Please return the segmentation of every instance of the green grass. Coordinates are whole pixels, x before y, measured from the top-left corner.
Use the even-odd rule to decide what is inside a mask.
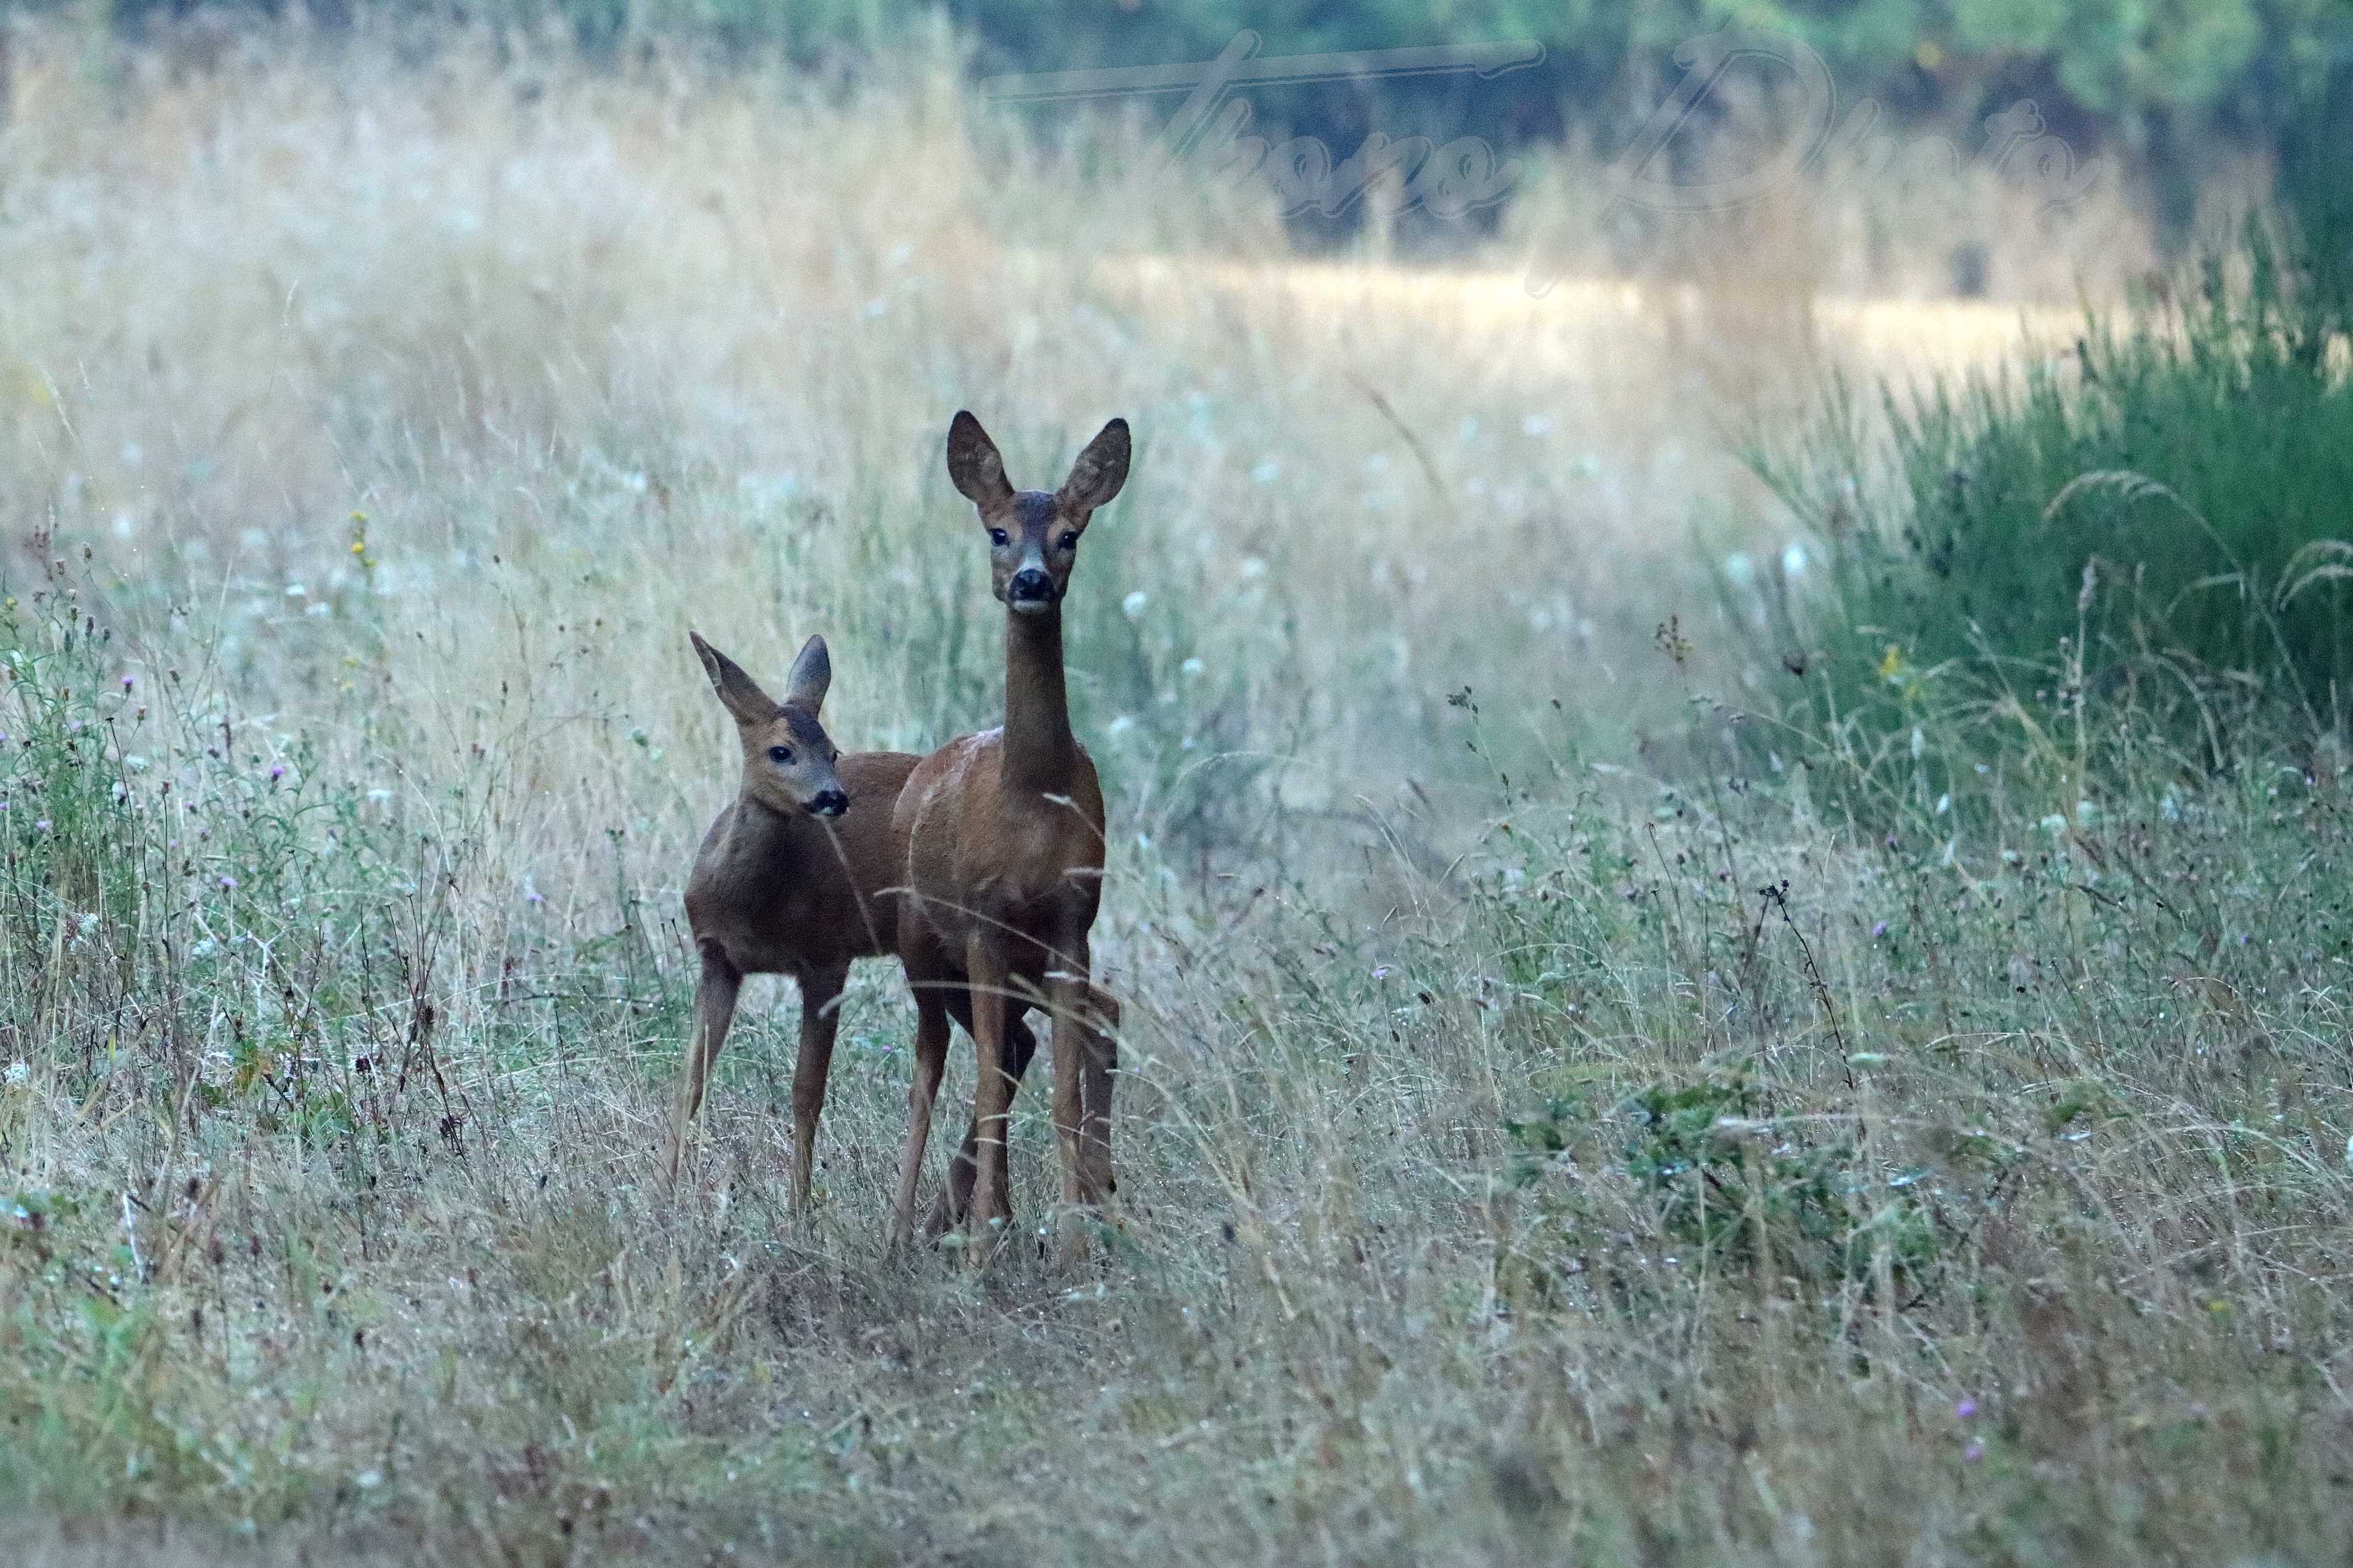
[[[2118,314],[2092,313],[2067,351],[1905,391],[1885,387],[1874,411],[1841,384],[1806,438],[1756,453],[1759,472],[1808,528],[1813,570],[1793,580],[1773,561],[1725,585],[1730,617],[1746,637],[1764,694],[1819,734],[1873,791],[1974,796],[1981,765],[2041,740],[2020,704],[2031,695],[2132,686],[2137,710],[2192,749],[2209,769],[2227,761],[2217,714],[2253,686],[2300,703],[2308,728],[2341,730],[2353,669],[2345,601],[2353,506],[2353,386],[2346,380],[2337,256],[2348,229],[2284,226],[2287,239],[2251,224],[2243,246],[2213,251],[2179,294],[2137,300]],[[1922,730],[1962,742],[1919,762],[1904,754]]]

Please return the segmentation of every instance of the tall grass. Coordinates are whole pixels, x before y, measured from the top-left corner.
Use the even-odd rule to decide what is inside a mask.
[[[2256,226],[2238,249],[2212,251],[2188,288],[2135,300],[2119,316],[2094,312],[2068,349],[2001,371],[1932,380],[1923,391],[1886,389],[1873,410],[1841,386],[1805,442],[1757,454],[1759,470],[1808,528],[1814,570],[1799,580],[1769,560],[1726,587],[1768,691],[1796,704],[1856,768],[1931,794],[1961,793],[1994,752],[2032,741],[2041,707],[2082,738],[2084,690],[2143,685],[2148,710],[2210,767],[2228,751],[2216,726],[2251,688],[2268,690],[2312,731],[2341,732],[2353,648],[2345,636],[2347,564],[2353,555],[2353,396],[2342,353],[2342,305],[2324,263],[2343,237]],[[1970,740],[1957,752],[1922,759],[1913,736],[1958,723]]]
[[[1094,123],[1041,147],[973,109],[943,54],[853,90],[440,54],[416,78],[378,58],[235,57],[211,74],[20,50],[16,116],[0,133],[0,518],[11,533],[0,612],[0,1502],[27,1562],[1285,1562],[2319,1560],[2345,1551],[2346,876],[2343,787],[2301,719],[2245,704],[2206,752],[2177,743],[2149,684],[2088,682],[2021,705],[2080,752],[2103,811],[2051,817],[2055,780],[1989,792],[1959,827],[1927,797],[1859,836],[1820,790],[1820,751],[1752,758],[1682,520],[1767,504],[1710,436],[1769,405],[1796,312],[1662,317],[1599,286],[1503,312],[1468,283],[1288,263],[1262,206],[1111,179],[1131,132]],[[812,629],[837,653],[828,722],[845,745],[927,745],[994,715],[999,655],[971,530],[935,469],[946,414],[969,401],[1004,434],[1016,479],[1049,474],[1112,411],[1140,433],[1131,491],[1089,532],[1069,633],[1081,723],[1114,796],[1103,957],[1125,1006],[1119,1221],[1076,1275],[1017,1245],[987,1276],[878,1247],[902,1126],[911,1016],[881,964],[848,994],[811,1216],[785,1211],[789,1028],[751,994],[679,1191],[655,1174],[692,973],[676,902],[694,837],[727,796],[727,747],[681,635],[690,623],[773,668]],[[1051,1134],[1031,1093],[1011,1133],[1024,1230],[1050,1215]],[[1874,368],[1822,312],[1803,335],[1821,363]],[[1653,357],[1678,331],[1740,375]],[[1926,753],[1983,740],[1924,714]]]

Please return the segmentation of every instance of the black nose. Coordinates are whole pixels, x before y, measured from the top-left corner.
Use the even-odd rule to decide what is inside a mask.
[[[807,808],[813,815],[828,817],[840,816],[848,808],[849,802],[846,793],[839,789],[829,789],[818,794],[810,802]]]
[[[1050,600],[1052,595],[1052,582],[1047,572],[1035,568],[1029,568],[1017,573],[1009,582],[1008,591],[1009,600],[1019,601]]]

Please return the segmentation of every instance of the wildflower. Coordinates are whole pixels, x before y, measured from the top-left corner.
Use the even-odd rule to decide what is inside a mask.
[[[1141,620],[1149,602],[1148,595],[1143,590],[1139,589],[1129,592],[1122,601],[1123,613],[1132,621]]]
[[[37,832],[47,833],[51,829],[51,821],[45,817],[37,820],[35,825]]]
[[[121,685],[123,690],[127,692],[131,690],[134,684],[134,677],[126,675],[121,678]]]
[[[1978,1406],[1973,1398],[1965,1396],[1957,1403],[1955,1409],[1956,1417],[1962,1420],[1973,1419],[1978,1413]]]
[[[1984,1455],[1984,1444],[1980,1441],[1972,1440],[1965,1448],[1963,1456],[1966,1461],[1972,1463],[1981,1460]]]
[[[1875,922],[1872,930],[1872,936],[1874,941],[1883,937],[1889,930],[1889,922],[1883,919]]]
[[[223,875],[218,879],[218,886],[225,890],[235,890],[239,885],[238,880],[232,876]]]
[[[286,772],[285,766],[281,763],[272,765],[269,772],[269,777],[273,783],[282,779]]]

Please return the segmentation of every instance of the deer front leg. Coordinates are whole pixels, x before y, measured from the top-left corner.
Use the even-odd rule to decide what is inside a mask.
[[[975,1116],[976,1147],[974,1186],[966,1246],[972,1265],[978,1268],[1009,1223],[1009,1185],[1007,1173],[1007,1146],[1012,1080],[1004,1069],[1003,1042],[1008,1006],[1007,989],[1008,967],[994,941],[977,933],[967,942],[966,970],[973,1017],[977,1068]]]
[[[975,1175],[978,1127],[976,1120],[968,1126],[957,1155],[951,1162],[947,1182],[928,1217],[927,1229],[935,1236],[962,1226],[968,1218]],[[1002,1070],[1009,1076],[1016,1093],[1037,1051],[1037,1039],[1021,1015],[1024,1010],[1008,1003],[1004,1025],[1005,1054]],[[956,1020],[970,1035],[975,1027],[968,991],[960,986],[949,993],[948,1005]]]
[[[907,1245],[912,1236],[917,1189],[934,1109],[950,1040],[948,1012],[937,975],[919,977],[911,963],[909,977],[918,1008],[918,1022],[914,1044],[914,1070],[909,1096],[909,1129],[889,1238],[889,1248],[895,1253]]]
[[[793,1210],[797,1214],[806,1212],[809,1203],[815,1139],[822,1110],[839,1023],[839,1002],[847,980],[847,964],[807,973],[799,977],[802,1001],[799,1037],[793,1086],[795,1136],[791,1177]]]
[[[702,948],[702,966],[696,996],[696,1025],[682,1064],[671,1127],[664,1156],[665,1180],[674,1186],[679,1172],[689,1126],[703,1101],[708,1076],[729,1031],[741,986],[742,973],[714,947]]]

